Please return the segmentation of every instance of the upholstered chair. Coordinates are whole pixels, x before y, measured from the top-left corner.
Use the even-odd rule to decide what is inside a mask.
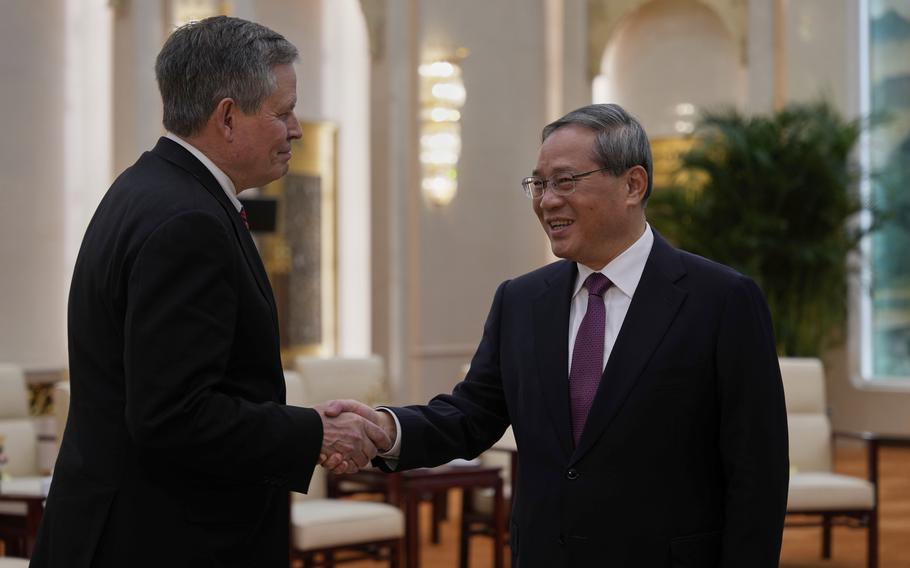
[[[41,492],[45,486],[44,478],[39,471],[38,462],[38,442],[36,426],[29,413],[28,393],[23,370],[16,365],[0,363],[0,436],[3,440],[3,448],[8,462],[0,468],[6,478],[0,484],[4,493],[23,493],[32,494]],[[12,501],[0,501],[0,540],[4,541],[7,554],[25,556],[26,522],[28,508],[26,502]]]
[[[330,566],[348,559],[359,559],[365,556],[388,559],[390,566],[394,568],[400,565],[403,554],[404,516],[401,510],[389,504],[367,501],[327,499],[325,470],[317,465],[307,495],[292,493],[291,516],[292,556],[303,561],[305,568],[316,566]],[[300,373],[288,370],[285,374],[288,404],[310,406],[323,401],[309,399]]]
[[[492,488],[482,490],[466,490],[463,495],[462,506],[459,562],[460,568],[468,568],[470,540],[475,535],[493,536],[493,508],[494,496]],[[499,467],[503,481],[503,491],[505,502],[505,509],[510,515],[513,491],[517,485],[518,465],[517,445],[511,425],[505,432],[501,439],[479,457],[481,465],[488,467]]]
[[[820,524],[822,528],[822,558],[831,558],[831,529],[834,524],[868,527],[868,567],[874,568],[877,557],[877,519],[874,482],[870,480],[834,473],[832,463],[832,428],[827,412],[824,369],[820,360],[813,358],[780,358],[780,364],[785,394],[789,429],[789,453],[791,469],[787,510],[789,515],[809,516],[819,520],[805,522],[788,519],[788,526],[804,526],[808,524]]]

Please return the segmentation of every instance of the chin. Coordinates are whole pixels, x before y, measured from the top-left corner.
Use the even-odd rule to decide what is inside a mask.
[[[551,242],[551,251],[553,255],[559,258],[571,260],[571,253],[568,247],[558,244]]]

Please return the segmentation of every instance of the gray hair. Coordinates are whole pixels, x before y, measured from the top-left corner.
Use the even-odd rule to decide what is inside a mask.
[[[633,166],[641,166],[647,171],[648,183],[643,202],[647,201],[652,191],[652,178],[653,164],[649,140],[639,121],[617,104],[593,104],[572,111],[561,118],[545,126],[542,132],[542,141],[546,139],[559,128],[570,125],[579,125],[595,131],[596,135],[593,151],[593,160],[614,175],[619,176]]]
[[[294,62],[298,54],[296,47],[279,34],[262,25],[233,17],[217,16],[186,24],[175,30],[167,40],[157,58],[155,68],[156,76],[164,107],[163,124],[167,130],[182,136],[191,136],[202,128],[220,101],[225,98],[233,98],[245,114],[257,113],[264,101],[278,85],[272,69],[276,66]]]

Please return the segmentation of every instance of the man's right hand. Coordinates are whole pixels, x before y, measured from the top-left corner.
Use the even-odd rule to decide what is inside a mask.
[[[352,473],[367,466],[380,450],[388,449],[392,443],[384,429],[377,425],[378,417],[374,417],[356,406],[361,404],[354,401],[330,401],[313,407],[320,415],[323,425],[323,440],[320,462],[335,473]],[[346,409],[354,407],[361,411],[360,413],[350,411],[338,412],[339,404]]]

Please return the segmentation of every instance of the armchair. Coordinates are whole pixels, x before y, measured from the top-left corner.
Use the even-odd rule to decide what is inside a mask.
[[[347,559],[336,558],[336,553],[343,551],[364,552],[349,559],[361,559],[364,555],[389,559],[390,568],[397,568],[403,558],[404,516],[401,510],[385,503],[332,499],[326,498],[326,480],[324,468],[317,466],[310,484],[308,495],[293,493],[291,501],[291,556],[302,560],[305,568],[320,566],[332,566]],[[301,374],[289,370],[285,375],[288,404],[306,406],[322,400],[308,399]]]
[[[831,527],[836,524],[867,528],[867,568],[878,568],[878,529],[874,471],[869,480],[834,473],[832,466],[832,431],[826,408],[824,371],[820,360],[812,358],[781,358],[780,365],[786,399],[789,433],[791,470],[787,511],[789,515],[815,517],[817,521],[799,522],[788,519],[788,526],[822,526],[822,558],[831,558]]]
[[[3,440],[3,449],[9,461],[1,468],[4,474],[14,477],[16,487],[41,488],[43,477],[39,471],[38,462],[38,442],[36,426],[30,415],[25,377],[22,369],[12,364],[0,364],[0,436]],[[0,538],[3,542],[7,554],[28,555],[33,529],[37,521],[34,509],[25,501],[4,498],[0,503]],[[0,488],[10,483],[0,481]]]
[[[494,507],[493,490],[464,490],[462,505],[459,568],[468,568],[469,564],[470,537],[478,535],[494,536]],[[518,456],[517,443],[511,425],[499,441],[479,457],[483,466],[499,467],[503,478],[503,490],[506,514],[506,526],[509,526],[508,519],[511,512],[512,497],[517,488],[518,470]]]

